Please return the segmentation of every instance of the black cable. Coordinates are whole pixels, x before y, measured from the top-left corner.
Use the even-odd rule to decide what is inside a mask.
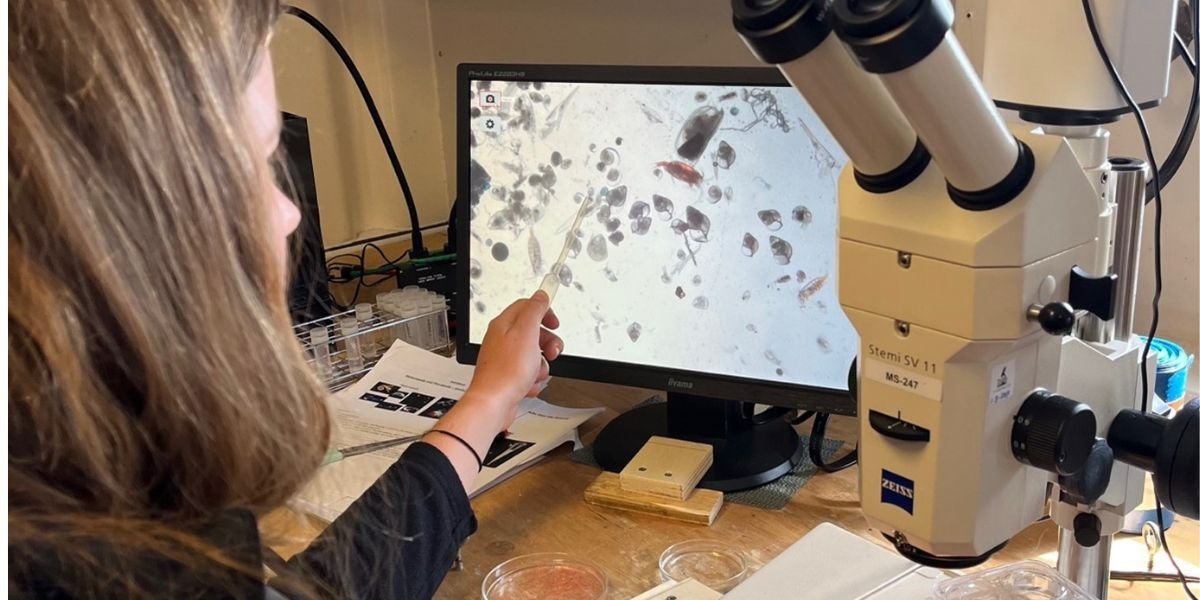
[[[1092,10],[1090,0],[1081,0],[1085,16],[1093,42],[1106,68],[1125,101],[1133,112],[1137,122],[1153,177],[1152,186],[1156,205],[1153,242],[1155,289],[1151,304],[1152,317],[1142,357],[1142,365],[1146,365],[1151,345],[1157,331],[1159,319],[1159,305],[1162,289],[1162,251],[1161,242],[1162,216],[1161,187],[1157,162],[1154,157],[1150,135],[1141,110],[1137,105],[1109,57],[1099,33]],[[1189,598],[1196,599],[1187,584],[1186,578],[1176,562],[1167,545],[1161,507],[1156,491],[1156,514],[1165,551],[1178,573],[1180,582]],[[1149,397],[1148,381],[1145,368],[1141,368],[1142,400],[1142,413],[1147,412]],[[1193,25],[1200,18],[1193,10]]]
[[[411,234],[413,229],[403,229],[363,239],[358,239],[340,244],[335,246],[324,248],[324,252],[328,253],[353,247],[369,242],[378,242]],[[422,233],[443,227],[447,227],[451,221],[444,221],[421,227],[420,229]]]
[[[333,298],[332,293],[330,296],[330,303],[339,312],[343,312],[347,311],[356,304],[362,287],[362,280],[360,279],[356,285],[354,292],[348,304],[344,305],[340,304],[337,300]]]
[[[809,437],[809,458],[820,470],[829,473],[840,471],[857,464],[857,446],[847,454],[831,462],[827,462],[822,453],[823,445],[827,423],[830,417],[830,413],[817,412],[814,417]]]
[[[756,404],[750,403],[744,403],[743,408],[744,414],[754,426],[761,426],[767,424],[781,418],[788,416],[795,409],[784,407],[771,407],[757,414],[752,413]]]
[[[300,19],[316,30],[338,55],[341,61],[350,74],[367,108],[401,188],[407,206],[411,226],[413,256],[421,257],[426,256],[416,206],[407,180],[390,137],[383,122],[376,105],[362,76],[349,54],[330,29],[308,12],[295,6],[287,5],[283,11]]]
[[[1196,600],[1196,597],[1190,589],[1188,585],[1188,579],[1183,572],[1172,553],[1168,545],[1162,509],[1162,505],[1156,489],[1154,491],[1155,496],[1156,516],[1157,523],[1159,527],[1159,539],[1163,546],[1163,549],[1178,574],[1179,580],[1189,598]]]
[[[1175,46],[1180,58],[1182,58],[1186,66],[1194,77],[1196,75],[1196,70],[1197,66],[1195,60],[1188,50],[1187,46],[1183,41],[1180,35],[1176,32],[1173,36]]]
[[[329,278],[332,283],[345,283],[361,277],[381,274],[379,273],[367,273],[367,268],[365,262],[367,249],[374,249],[383,260],[383,264],[373,269],[386,268],[399,271],[405,266],[401,261],[408,257],[411,252],[407,250],[394,260],[389,258],[381,248],[373,243],[365,243],[359,253],[355,258],[357,262],[344,262],[342,259],[350,255],[340,255],[326,262],[326,268],[341,267],[358,269],[359,274],[351,278]]]
[[[391,279],[393,275],[386,273],[367,273],[365,264],[367,249],[374,249],[382,258],[386,266],[394,269],[398,272],[402,266],[398,263],[410,255],[410,251],[406,250],[395,260],[390,259],[382,249],[373,243],[366,243],[355,258],[359,262],[356,264],[337,261],[337,257],[325,265],[327,269],[333,266],[343,266],[358,269],[359,273],[357,277],[351,278],[329,278],[330,283],[348,283],[352,281],[357,281],[350,302],[346,305],[341,305],[330,294],[330,302],[340,313],[349,310],[356,304],[362,289],[376,286]],[[367,283],[365,277],[378,276],[377,280]]]
[[[924,566],[946,570],[959,570],[966,569],[980,565],[1007,545],[1007,540],[988,550],[981,555],[975,556],[943,556],[931,554],[910,544],[901,535],[891,535],[884,532],[880,532],[885,539],[889,541],[902,556]]]
[[[1196,64],[1177,32],[1174,36],[1174,42],[1179,52],[1180,56],[1191,72],[1193,81],[1188,106],[1181,128],[1169,153],[1161,166],[1161,182],[1160,189],[1164,188],[1171,182],[1178,170],[1184,163],[1200,120],[1200,108],[1198,108],[1198,99],[1200,99],[1200,81],[1196,74]],[[1152,197],[1152,186],[1154,182],[1148,182],[1146,195],[1148,203]],[[1197,15],[1196,11],[1192,11],[1193,19]]]
[[[365,270],[365,253],[366,249],[373,249],[380,255],[384,262],[384,266],[399,270],[403,267],[399,262],[410,255],[409,249],[402,253],[400,257],[393,261],[387,257],[386,253],[378,246],[373,243],[369,242],[364,245],[363,253],[364,267]]]

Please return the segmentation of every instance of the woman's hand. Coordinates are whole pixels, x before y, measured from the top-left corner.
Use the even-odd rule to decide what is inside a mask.
[[[515,416],[517,404],[521,399],[537,395],[541,390],[549,374],[548,361],[556,359],[562,353],[563,341],[549,330],[558,328],[559,320],[550,308],[548,296],[539,290],[530,298],[515,302],[491,321],[482,343],[473,378],[467,393],[490,399],[505,405],[510,413],[505,423],[506,428]]]
[[[475,456],[484,457],[496,436],[507,429],[515,418],[520,400],[538,394],[548,376],[548,360],[554,360],[562,353],[563,341],[549,330],[558,328],[559,322],[549,305],[549,297],[540,290],[530,298],[516,301],[490,323],[482,343],[472,381],[461,399],[435,426],[423,440],[439,449],[449,458],[467,491],[472,489],[479,469]],[[436,432],[439,430],[450,432],[462,440]]]

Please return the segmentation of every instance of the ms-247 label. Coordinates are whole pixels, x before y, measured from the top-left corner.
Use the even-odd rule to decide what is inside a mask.
[[[940,400],[942,387],[942,383],[940,379],[876,360],[866,359],[864,363],[864,376],[869,379],[935,400]]]

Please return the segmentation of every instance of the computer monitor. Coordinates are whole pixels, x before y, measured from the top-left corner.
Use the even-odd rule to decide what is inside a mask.
[[[275,165],[279,183],[297,205],[302,217],[299,225],[289,239],[293,262],[288,297],[289,312],[294,323],[301,323],[329,316],[333,312],[328,286],[328,277],[318,203],[307,118],[283,111],[280,139],[283,160]]]
[[[457,139],[459,290],[458,358],[473,364],[489,321],[514,300],[531,295],[553,269],[560,283],[554,302],[566,351],[551,367],[554,375],[665,390],[667,402],[637,408],[614,419],[596,438],[596,458],[606,469],[620,470],[652,434],[713,443],[715,464],[701,485],[730,491],[760,484],[787,473],[800,457],[799,438],[788,422],[753,417],[753,403],[852,415],[856,407],[848,392],[848,370],[857,352],[857,335],[838,304],[836,293],[836,180],[846,157],[804,101],[775,69],[460,64],[457,83]]]

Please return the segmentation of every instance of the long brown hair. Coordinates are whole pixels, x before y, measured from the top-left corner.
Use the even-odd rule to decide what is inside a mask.
[[[314,473],[327,446],[330,426],[321,385],[311,373],[291,332],[285,307],[285,274],[271,250],[263,182],[271,175],[256,154],[242,116],[244,92],[279,10],[276,0],[110,0],[87,2],[9,1],[9,550],[28,543],[51,550],[63,561],[88,563],[83,535],[132,549],[186,546],[186,526],[237,506],[259,514],[286,503]],[[206,560],[221,564],[229,559],[209,552]]]

